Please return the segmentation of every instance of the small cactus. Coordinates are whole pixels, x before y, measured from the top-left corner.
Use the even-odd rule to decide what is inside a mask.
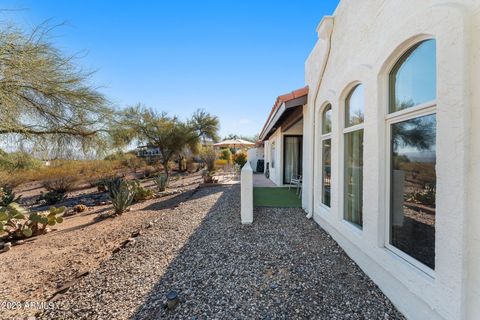
[[[16,203],[12,203],[5,207],[0,207],[0,233],[6,232],[10,238],[24,238],[45,233],[46,227],[55,225],[55,224],[64,222],[62,216],[65,211],[65,207],[57,208],[53,207],[47,212],[35,212],[28,214],[27,211]]]
[[[124,181],[122,178],[113,178],[111,179],[105,179],[103,182],[103,183],[107,190],[110,198],[113,198],[114,195],[113,194],[115,191],[117,194],[121,186]]]
[[[116,187],[111,189],[109,187],[110,198],[116,215],[120,215],[127,210],[128,207],[130,206],[134,199],[134,193],[132,187],[129,183],[125,181],[121,181],[117,189]]]
[[[153,196],[153,191],[149,189],[142,187],[138,181],[131,181],[129,183],[132,188],[132,189],[134,196],[134,202],[151,199]]]
[[[159,191],[162,192],[166,190],[168,180],[167,176],[162,174],[158,176],[153,179]]]

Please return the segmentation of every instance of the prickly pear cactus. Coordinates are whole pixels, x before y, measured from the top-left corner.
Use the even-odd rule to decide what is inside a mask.
[[[8,204],[8,206],[0,207],[0,233],[8,233],[8,236],[12,238],[23,238],[44,233],[47,226],[52,226],[58,223],[63,223],[63,214],[65,211],[65,207],[57,208],[53,207],[47,212],[41,212],[39,213],[35,212],[28,214],[27,210],[15,203]]]

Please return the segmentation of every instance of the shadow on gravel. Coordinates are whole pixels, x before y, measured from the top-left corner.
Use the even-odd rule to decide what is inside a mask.
[[[176,207],[181,203],[187,201],[198,199],[202,197],[223,191],[221,187],[210,187],[208,194],[196,192],[200,189],[188,190],[190,191],[182,192],[173,197],[163,200],[158,201],[147,206],[141,209],[142,211],[157,210],[170,209]],[[201,188],[202,190],[206,188]]]
[[[305,218],[303,210],[296,208],[259,208],[254,212],[254,224],[246,226],[240,224],[239,185],[227,188],[212,188],[210,192],[204,191],[193,194],[191,198],[222,192],[219,198],[171,262],[161,277],[130,319],[332,319],[404,319],[377,287],[326,233],[314,222]],[[164,305],[167,293],[173,289],[179,294],[180,304],[173,310],[168,310]]]

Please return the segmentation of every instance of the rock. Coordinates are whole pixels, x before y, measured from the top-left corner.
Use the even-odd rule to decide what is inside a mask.
[[[0,253],[6,252],[10,250],[12,245],[10,244],[12,243],[9,242],[5,243],[3,247],[0,251]]]

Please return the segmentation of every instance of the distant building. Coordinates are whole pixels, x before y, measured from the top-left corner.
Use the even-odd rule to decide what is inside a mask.
[[[136,148],[136,153],[138,157],[143,158],[148,161],[154,161],[160,159],[161,155],[160,153],[160,149],[158,147],[144,146],[140,146]]]

